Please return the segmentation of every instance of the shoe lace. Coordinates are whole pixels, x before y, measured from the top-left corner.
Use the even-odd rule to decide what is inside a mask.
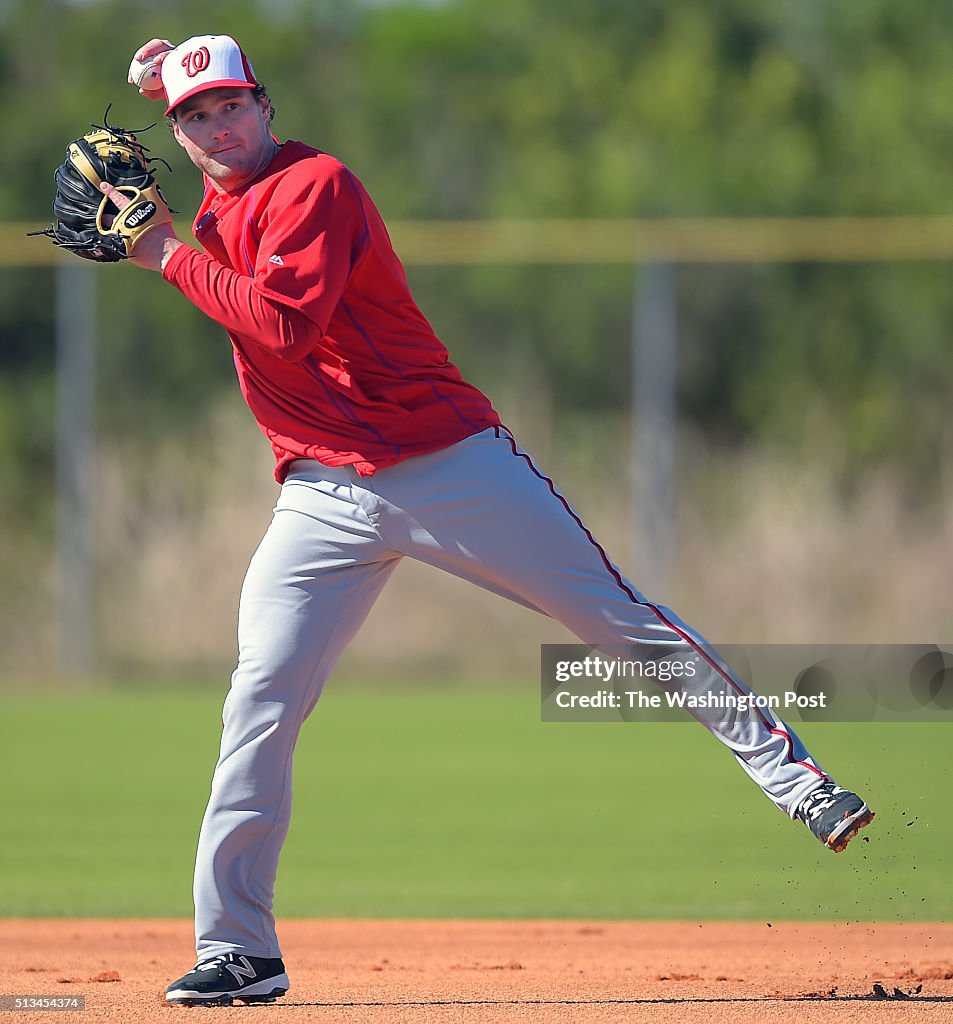
[[[227,962],[228,954],[220,954],[205,960],[199,961],[192,970],[206,970],[223,965]]]
[[[823,786],[805,798],[799,810],[803,820],[813,820],[834,804],[837,793],[833,786]]]

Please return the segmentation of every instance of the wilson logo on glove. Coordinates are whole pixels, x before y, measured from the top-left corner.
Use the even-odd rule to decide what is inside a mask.
[[[137,227],[156,213],[157,209],[156,204],[150,201],[135,209],[125,217],[125,223],[127,227],[132,228]]]

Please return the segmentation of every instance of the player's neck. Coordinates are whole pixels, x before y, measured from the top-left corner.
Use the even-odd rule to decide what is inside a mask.
[[[268,145],[262,147],[261,157],[253,170],[245,174],[239,179],[228,177],[220,180],[206,173],[207,177],[216,191],[223,194],[234,193],[242,190],[258,178],[268,167],[280,149],[280,145],[275,137],[271,135]]]

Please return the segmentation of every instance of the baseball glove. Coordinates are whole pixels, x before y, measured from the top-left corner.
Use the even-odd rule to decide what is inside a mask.
[[[44,230],[28,234],[49,236],[55,245],[65,248],[83,258],[105,263],[131,258],[138,240],[155,227],[171,221],[171,212],[148,165],[158,158],[148,158],[146,150],[132,131],[111,126],[104,115],[104,126],[91,125],[91,131],[68,145],[66,161],[54,172],[56,191],[53,203],[54,223]],[[120,212],[98,186],[107,181],[132,201]]]

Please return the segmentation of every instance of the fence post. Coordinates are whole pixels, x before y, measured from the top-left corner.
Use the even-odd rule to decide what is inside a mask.
[[[60,676],[78,678],[93,673],[96,655],[95,631],[96,615],[94,498],[96,489],[95,476],[96,279],[94,266],[79,260],[59,261],[56,268],[56,455],[57,665]]]
[[[675,469],[677,306],[676,292],[677,272],[673,263],[647,263],[638,265],[634,298],[632,345],[632,435],[634,534],[633,583],[649,596],[667,601],[671,584],[675,537]]]

